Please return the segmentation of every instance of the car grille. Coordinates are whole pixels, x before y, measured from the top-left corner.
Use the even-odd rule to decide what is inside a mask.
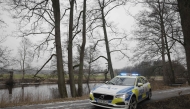
[[[96,98],[104,100],[113,100],[113,96],[112,95],[108,95],[96,93],[95,93],[92,95]]]

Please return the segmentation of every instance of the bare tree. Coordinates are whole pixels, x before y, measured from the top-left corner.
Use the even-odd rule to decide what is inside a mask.
[[[73,44],[73,15],[75,0],[70,0],[70,10],[69,25],[69,32],[68,47],[68,65],[69,79],[70,84],[71,92],[72,97],[76,97],[76,91],[74,78],[73,69],[73,48],[72,50]]]
[[[113,66],[112,67],[111,53],[112,51],[110,49],[110,44],[109,44],[110,42],[108,38],[108,31],[107,27],[108,28],[115,33],[117,32],[113,31],[113,30],[112,26],[108,25],[108,22],[106,22],[106,17],[111,11],[117,7],[118,7],[125,4],[126,0],[99,0],[96,2],[98,6],[98,8],[90,11],[95,15],[93,19],[94,19],[92,24],[97,21],[99,21],[97,25],[95,27],[93,24],[92,29],[92,30],[98,28],[98,27],[102,27],[104,38],[105,39],[102,39],[98,40],[96,44],[95,43],[95,48],[98,43],[98,42],[103,41],[104,41],[106,46],[105,45],[106,50],[107,58],[103,56],[100,56],[104,58],[108,61],[108,68],[112,79],[114,77]],[[119,51],[121,52],[121,50],[116,50]],[[99,58],[98,56],[97,60]]]
[[[87,76],[87,83],[89,86],[90,77],[93,73],[93,69],[96,69],[97,70],[99,66],[98,61],[94,62],[96,61],[93,61],[99,54],[98,55],[99,51],[98,50],[94,51],[94,49],[92,45],[90,45],[90,46],[86,48],[86,58],[85,59],[88,63],[88,71],[89,69]],[[89,87],[89,91],[90,93],[90,89]]]
[[[3,19],[0,18],[0,29],[2,26],[3,25],[5,24],[6,26],[6,24]],[[4,2],[0,1],[0,5],[2,5],[2,3]],[[1,12],[0,14],[1,16]]]
[[[0,16],[0,27],[1,31],[0,40],[0,68],[2,69],[10,65],[10,56],[11,50],[8,49],[10,48],[3,46],[2,45],[3,43],[6,39],[8,37],[3,34],[3,31],[4,33],[3,28],[5,28],[7,24],[6,23]],[[0,6],[2,7],[3,4],[2,3],[4,2],[0,1]],[[0,14],[1,16],[1,12]]]
[[[11,50],[10,51],[8,47],[1,46],[0,44],[0,68],[3,69],[9,66],[10,66],[11,62],[10,64],[11,56],[10,58]]]
[[[37,48],[36,46],[36,51],[38,52],[42,50],[43,46],[44,47],[46,51],[48,47],[50,42],[53,42],[55,45],[57,61],[58,82],[58,87],[60,95],[63,98],[67,97],[67,94],[63,67],[63,61],[62,56],[60,28],[60,22],[61,18],[66,14],[64,12],[62,16],[61,15],[60,8],[60,4],[59,0],[54,0],[50,1],[46,0],[41,0],[37,1],[29,0],[25,1],[21,0],[14,0],[14,3],[11,5],[13,8],[17,13],[18,14],[13,17],[21,18],[21,21],[18,23],[20,24],[19,31],[20,32],[22,37],[37,35],[45,35],[46,37],[42,43],[38,44]],[[27,28],[23,28],[25,27],[29,26],[27,25],[31,25]],[[36,75],[39,73],[37,72],[35,75]],[[54,56],[54,53],[51,54]],[[43,26],[46,25],[45,27]]]
[[[175,80],[173,68],[171,61],[170,51],[168,45],[167,36],[166,35],[165,24],[164,19],[166,18],[164,18],[167,13],[168,15],[168,11],[166,5],[165,7],[165,0],[163,0],[164,3],[160,3],[160,0],[157,1],[158,5],[158,13],[160,20],[161,33],[162,39],[162,45],[163,43],[162,47],[166,48],[168,58],[170,66],[172,76],[170,77],[172,77],[171,82],[174,83],[175,83]],[[164,55],[166,54],[162,54],[162,56]],[[165,66],[166,65],[162,66],[165,67]],[[166,77],[165,75],[164,77]]]
[[[57,63],[58,79],[58,84],[59,92],[63,98],[67,97],[66,87],[64,74],[63,67],[62,53],[61,42],[60,27],[60,17],[61,19],[60,12],[60,4],[59,0],[52,0],[52,6],[54,11],[52,12],[54,12],[55,28],[55,41],[56,47]]]
[[[104,13],[105,15],[104,11],[105,5],[106,5],[105,0],[104,0],[101,2],[99,1],[101,0],[97,1],[99,2],[99,5],[101,10],[102,24],[104,35],[105,42],[107,54],[108,62],[108,68],[110,72],[111,78],[114,78],[113,68],[111,59],[110,50],[108,39],[106,27],[106,22],[105,17]]]
[[[189,15],[190,11],[190,1],[188,0],[177,0],[178,2],[178,6],[181,19],[181,23],[184,37],[184,45],[186,56],[187,67],[188,73],[188,82],[190,85],[190,30],[189,32],[190,24],[190,19],[189,21],[190,17],[190,13]]]
[[[83,3],[83,32],[82,33],[83,39],[80,51],[80,64],[79,68],[78,83],[78,96],[82,96],[83,92],[83,85],[82,87],[83,83],[83,73],[84,59],[84,54],[86,42],[86,0],[84,0]]]
[[[29,39],[23,37],[20,43],[20,45],[18,49],[18,59],[16,60],[19,64],[22,72],[22,82],[24,82],[24,78],[25,74],[27,68],[30,68],[30,65],[33,59],[32,53],[33,55],[32,51],[31,46],[32,48],[32,44]]]
[[[2,46],[2,43],[5,41],[6,37],[2,36],[0,36],[0,63],[3,65],[1,66],[2,68],[8,65],[8,56],[10,55],[8,55],[10,51],[9,51],[7,47]],[[1,22],[0,25],[1,26]],[[0,27],[0,28],[1,28],[2,27]]]
[[[153,1],[145,0],[145,3],[148,4],[150,10],[148,10],[142,13],[140,19],[139,23],[141,30],[137,32],[139,37],[137,39],[143,42],[144,43],[140,43],[142,48],[145,48],[143,52],[141,52],[142,55],[146,54],[145,56],[151,57],[150,56],[154,57],[159,58],[159,54],[161,54],[163,64],[162,66],[163,70],[164,78],[165,83],[169,82],[166,76],[171,75],[170,77],[172,77],[171,80],[172,83],[175,83],[175,77],[172,64],[171,57],[171,52],[173,48],[174,50],[174,45],[176,44],[176,40],[174,40],[170,37],[179,37],[177,29],[179,29],[178,21],[175,20],[176,16],[178,16],[175,11],[175,10],[172,9],[172,5],[169,4],[168,5],[166,0],[155,0]],[[170,67],[170,70],[171,74],[168,72],[167,74],[165,68],[166,70],[165,54],[167,54]]]

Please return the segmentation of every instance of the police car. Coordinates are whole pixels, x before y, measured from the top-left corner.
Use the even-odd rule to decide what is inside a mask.
[[[151,88],[150,84],[144,76],[138,76],[138,74],[133,74],[121,73],[120,75],[115,77],[109,81],[108,81],[104,84],[99,86],[92,89],[90,93],[90,103],[96,106],[108,108],[121,109],[121,108],[128,109],[137,109],[137,103],[138,103],[143,100],[147,99],[151,99],[152,94],[151,92]]]

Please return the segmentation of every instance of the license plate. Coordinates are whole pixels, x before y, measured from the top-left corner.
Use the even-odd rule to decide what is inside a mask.
[[[101,104],[108,104],[108,101],[104,100],[102,100],[98,99],[97,102]]]

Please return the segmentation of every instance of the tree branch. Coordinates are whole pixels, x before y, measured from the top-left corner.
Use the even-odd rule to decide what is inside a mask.
[[[88,63],[91,63],[99,59],[99,58],[103,58],[107,61],[109,60],[107,58],[103,56],[100,56],[90,62]]]
[[[93,48],[94,52],[97,45],[100,41],[104,41],[106,39],[100,39],[99,41],[98,39]]]
[[[116,52],[120,52],[122,54],[126,57],[129,58],[129,56],[127,56],[124,52],[123,54],[122,50],[112,50],[114,51],[110,51],[110,53]]]
[[[78,65],[74,65],[73,68],[74,70],[75,68],[80,66],[80,64],[76,64]]]
[[[56,56],[56,54],[52,54],[51,56],[44,64],[40,69],[41,70],[38,70],[34,76],[35,78],[36,76],[45,66],[52,58],[54,56]]]

